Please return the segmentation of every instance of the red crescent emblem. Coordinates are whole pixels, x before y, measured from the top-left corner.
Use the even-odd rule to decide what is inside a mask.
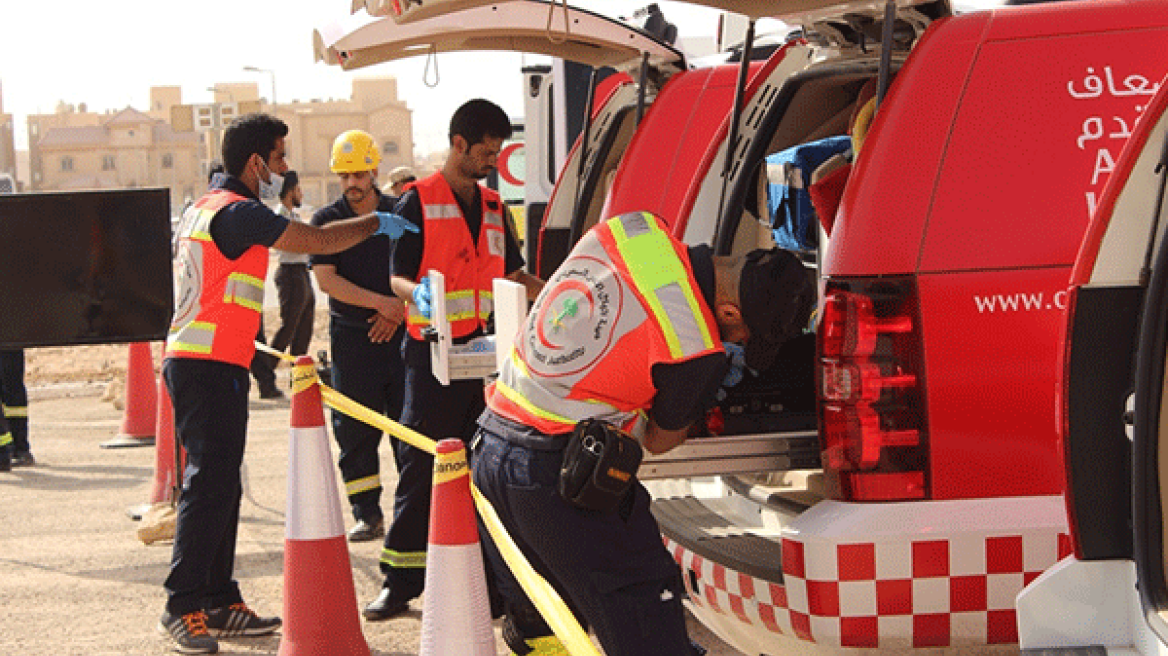
[[[501,177],[508,183],[515,186],[523,186],[524,183],[522,179],[516,177],[510,170],[508,163],[509,158],[524,145],[522,142],[515,142],[504,147],[497,158],[497,169]]]
[[[587,301],[588,305],[589,316],[592,315],[595,302],[591,289],[584,283],[577,280],[568,280],[561,283],[554,288],[548,298],[549,302],[544,304],[539,313],[536,328],[537,339],[547,348],[560,351],[563,347],[552,343],[548,338],[545,332],[547,314],[554,302],[555,298],[559,296],[565,291],[575,290],[581,293]]]

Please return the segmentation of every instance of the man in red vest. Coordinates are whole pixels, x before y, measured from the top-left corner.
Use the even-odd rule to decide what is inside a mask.
[[[644,488],[635,478],[641,452],[630,433],[651,453],[667,452],[685,440],[691,427],[714,403],[719,387],[734,384],[733,366],[768,370],[781,344],[806,329],[816,294],[811,274],[791,252],[774,249],[716,258],[708,246],[688,247],[671,235],[665,223],[647,212],[632,212],[600,223],[582,237],[534,304],[497,379],[486,391],[488,410],[482,415],[472,457],[473,482],[493,505],[511,537],[542,576],[555,587],[585,626],[591,626],[608,656],[685,656],[702,653],[688,641],[681,602],[685,591],[678,566],[665,549]],[[538,656],[562,653],[562,647],[504,565],[489,535],[483,542],[508,610],[503,635],[515,654]]]
[[[173,639],[181,653],[217,653],[216,636],[248,636],[269,634],[281,626],[281,619],[259,617],[245,603],[232,574],[242,488],[240,474],[247,432],[249,379],[248,366],[254,356],[270,248],[303,253],[331,253],[344,250],[378,233],[397,238],[409,225],[392,213],[375,212],[320,228],[282,218],[259,200],[277,198],[287,166],[285,159],[286,124],[263,113],[239,117],[224,132],[222,151],[225,173],[216,175],[207,193],[187,209],[180,238],[178,291],[162,372],[173,404],[177,435],[187,454],[170,570],[164,585],[169,597],[158,628]]]
[[[469,441],[475,430],[475,423],[484,406],[482,380],[455,380],[446,388],[432,375],[429,344],[422,338],[422,329],[429,324],[431,296],[427,271],[438,270],[446,277],[446,306],[455,345],[482,335],[492,311],[491,281],[502,276],[525,285],[531,299],[542,289],[542,281],[522,271],[524,263],[504,204],[498,193],[478,183],[494,169],[504,140],[511,136],[512,126],[503,110],[489,101],[478,99],[467,102],[454,113],[449,127],[450,149],[443,169],[427,178],[408,184],[396,210],[420,230],[405,235],[396,243],[392,257],[392,291],[407,303],[407,333],[403,346],[405,385],[402,424],[433,438],[457,437]],[[364,611],[365,618],[372,621],[388,619],[406,610],[409,602],[423,591],[433,464],[432,456],[403,442],[395,441],[399,475],[395,498],[395,514],[384,541],[380,567],[386,576],[382,592]]]

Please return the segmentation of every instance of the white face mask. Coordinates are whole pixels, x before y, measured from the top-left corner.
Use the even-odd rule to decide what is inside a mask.
[[[283,176],[273,173],[264,160],[260,159],[269,175],[269,181],[265,183],[262,179],[258,180],[259,186],[259,198],[266,200],[274,200],[279,198],[279,194],[282,189],[284,180]]]

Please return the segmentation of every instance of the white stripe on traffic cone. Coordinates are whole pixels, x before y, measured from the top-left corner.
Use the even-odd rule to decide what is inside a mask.
[[[311,357],[302,356],[297,361],[293,376],[284,570],[284,625],[278,656],[370,656],[370,650],[361,631],[347,541],[344,535],[341,503],[324,418],[320,391]]]
[[[436,445],[424,596],[422,638],[420,656],[496,656],[495,639],[491,621],[484,567],[475,520],[475,512],[469,485],[469,471],[464,444],[458,439],[444,439]]]

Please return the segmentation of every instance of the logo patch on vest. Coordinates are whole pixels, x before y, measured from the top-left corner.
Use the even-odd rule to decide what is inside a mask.
[[[180,245],[179,260],[179,267],[176,273],[175,289],[177,290],[177,297],[175,301],[175,309],[172,325],[181,326],[193,321],[201,310],[200,299],[204,282],[203,259],[203,249],[202,244],[188,240],[183,240]]]
[[[610,348],[623,303],[624,293],[619,276],[607,263],[589,256],[577,256],[566,261],[548,284],[537,305],[529,315],[523,354],[529,368],[543,376],[570,375],[591,367]]]

